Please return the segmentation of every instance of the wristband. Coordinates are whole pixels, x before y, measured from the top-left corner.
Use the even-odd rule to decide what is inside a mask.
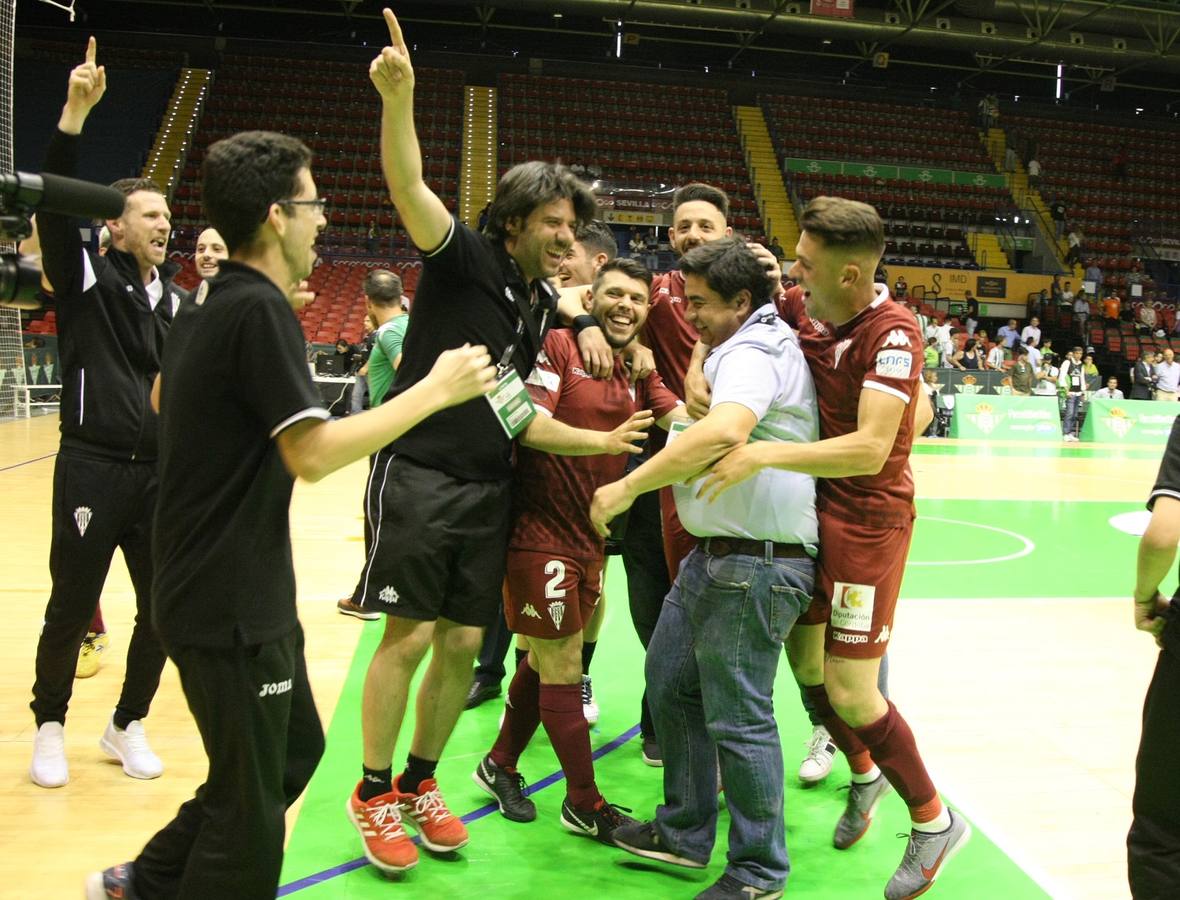
[[[586,329],[592,327],[601,327],[598,321],[594,316],[587,314],[583,314],[573,318],[571,326],[576,334],[579,334]]]

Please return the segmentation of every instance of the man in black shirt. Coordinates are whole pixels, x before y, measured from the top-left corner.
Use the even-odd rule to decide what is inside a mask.
[[[299,283],[313,269],[315,239],[326,224],[323,200],[316,196],[307,147],[291,138],[268,132],[249,132],[215,143],[204,158],[203,196],[209,218],[225,239],[231,255],[212,281],[205,303],[182,306],[165,351],[157,392],[160,415],[160,496],[155,527],[154,621],[175,665],[209,759],[208,779],[134,861],[89,876],[88,900],[178,897],[256,900],[274,898],[281,868],[285,809],[302,792],[322,753],[324,738],[307,679],[302,632],[297,618],[288,511],[294,476],[314,481],[372,452],[436,411],[488,391],[495,375],[485,348],[466,346],[441,355],[416,387],[371,412],[330,423],[306,366],[301,330],[292,308]]]
[[[435,768],[464,703],[483,628],[494,620],[501,605],[509,521],[513,437],[527,426],[532,408],[522,382],[531,371],[558,299],[550,283],[579,225],[594,218],[594,194],[565,167],[536,162],[516,166],[502,178],[483,235],[459,223],[424,182],[413,114],[414,74],[397,19],[385,9],[391,44],[373,61],[369,74],[383,101],[381,140],[383,170],[398,214],[415,245],[423,250],[423,270],[392,396],[414,389],[440,351],[467,342],[486,344],[499,364],[501,380],[494,394],[448,410],[408,432],[377,455],[370,491],[379,492],[381,516],[374,524],[374,539],[352,601],[361,607],[386,613],[385,632],[368,670],[363,697],[363,776],[348,803],[368,859],[385,872],[398,872],[417,862],[417,849],[389,822],[405,819],[420,832],[423,845],[435,851],[451,851],[468,843],[466,827],[446,809],[434,777]],[[393,777],[392,759],[414,672],[430,648],[434,651],[418,692],[416,726],[405,771]]]
[[[99,745],[132,777],[148,779],[160,776],[164,766],[148,745],[143,725],[166,658],[150,622],[152,570],[151,523],[157,495],[156,417],[149,404],[150,387],[159,367],[160,353],[180,292],[170,281],[178,267],[165,261],[171,218],[166,199],[153,181],[126,178],[112,185],[128,196],[122,216],[107,223],[113,244],[104,257],[84,249],[74,220],[43,210],[38,217],[44,273],[56,292],[62,377],[61,444],[54,471],[50,568],[53,585],[37,649],[32,708],[38,728],[29,777],[41,787],[60,787],[69,781],[63,729],[80,648],[95,610],[116,547],[121,548],[136,595],[136,619],[128,649],[126,673],[120,699]],[[46,154],[45,171],[70,177],[76,173],[79,136],[90,112],[106,91],[105,68],[96,64],[96,43],[91,37],[84,62],[71,71],[65,105]]]

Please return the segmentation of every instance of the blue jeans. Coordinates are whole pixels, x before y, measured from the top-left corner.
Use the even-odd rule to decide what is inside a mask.
[[[1063,429],[1064,434],[1069,435],[1077,435],[1078,431],[1078,416],[1083,398],[1082,394],[1068,393],[1065,398]]]
[[[783,764],[779,733],[772,706],[773,687],[784,639],[811,599],[815,567],[812,559],[778,559],[744,555],[712,556],[697,547],[685,558],[664,606],[645,658],[648,691],[663,756],[665,802],[657,808],[655,819],[661,838],[677,855],[707,863],[715,841],[717,818],[717,767],[719,763],[731,820],[727,872],[742,883],[766,890],[784,888],[789,872],[783,808]]]

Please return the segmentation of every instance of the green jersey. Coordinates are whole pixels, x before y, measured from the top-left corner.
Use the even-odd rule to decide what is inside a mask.
[[[391,319],[379,327],[374,334],[374,344],[368,363],[368,379],[370,406],[375,408],[384,400],[395,376],[394,362],[402,352],[402,347],[409,319],[409,314],[402,314]]]

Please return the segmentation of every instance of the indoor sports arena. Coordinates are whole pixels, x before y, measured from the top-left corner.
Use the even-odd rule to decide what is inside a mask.
[[[6,628],[0,633],[0,807],[9,869],[0,897],[185,898],[545,897],[689,898],[1162,900],[1179,897],[1180,612],[1174,555],[1180,534],[1180,235],[1179,8],[1156,0],[519,0],[382,4],[372,0],[0,0],[0,318],[0,486]]]

